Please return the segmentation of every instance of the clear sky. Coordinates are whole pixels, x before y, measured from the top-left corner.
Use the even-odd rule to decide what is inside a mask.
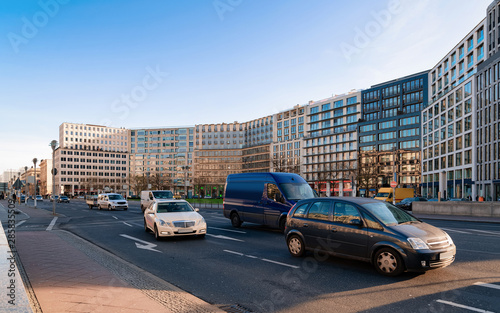
[[[318,100],[432,68],[475,26],[485,17],[490,0],[386,0],[382,1],[364,0],[345,1],[333,0],[148,0],[144,1],[120,0],[1,0],[0,9],[0,175],[4,170],[30,166],[33,158],[43,159],[51,157],[50,140],[58,139],[58,126],[64,122],[100,124],[127,128],[177,126],[238,121],[242,122],[272,114],[312,100]]]

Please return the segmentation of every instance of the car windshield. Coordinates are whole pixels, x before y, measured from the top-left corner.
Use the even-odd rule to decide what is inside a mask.
[[[304,199],[312,198],[316,197],[316,196],[313,191],[309,185],[304,183],[300,184],[296,183],[283,183],[279,185],[281,186],[280,187],[283,192],[286,199],[296,201]]]
[[[387,226],[392,226],[405,223],[418,222],[420,221],[402,210],[396,207],[389,203],[385,202],[381,202],[377,203],[369,203],[361,205]]]
[[[154,191],[153,194],[155,198],[160,199],[172,199],[173,197],[173,195],[171,191]]]
[[[378,194],[374,197],[387,197],[391,194],[389,193],[376,193]]]
[[[108,196],[109,200],[123,200],[123,197],[120,195],[110,195]]]
[[[158,203],[157,213],[166,213],[185,212],[192,212],[193,210],[191,206],[188,203],[184,202],[170,202],[166,203]]]

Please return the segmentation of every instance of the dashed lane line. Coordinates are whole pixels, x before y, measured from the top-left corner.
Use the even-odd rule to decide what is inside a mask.
[[[496,313],[494,312],[485,310],[477,308],[464,305],[456,303],[450,301],[442,300],[436,300],[437,302],[455,307],[464,309],[476,312],[485,313]]]
[[[489,288],[496,289],[500,290],[500,285],[492,284],[481,282],[478,282],[474,283],[474,285],[481,286],[481,287],[485,287]]]
[[[126,222],[124,222],[122,223],[130,227],[132,227],[134,226]]]
[[[213,229],[225,231],[237,233],[245,234],[247,233],[243,231],[233,230],[227,229],[215,227],[211,227],[211,226],[207,228]]]
[[[229,250],[222,250],[225,252],[240,256],[245,257],[247,257],[253,259],[258,259],[262,261],[278,265],[289,267],[297,269],[300,268],[299,266],[288,264],[272,260],[264,258],[260,258],[252,255],[247,255],[243,253]]]
[[[230,240],[241,242],[244,242],[244,240],[242,240],[226,236],[222,235],[216,235],[207,233],[206,235],[214,238]]]

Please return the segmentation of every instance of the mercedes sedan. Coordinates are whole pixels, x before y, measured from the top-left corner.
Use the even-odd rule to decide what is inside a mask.
[[[194,209],[186,200],[164,199],[156,199],[146,209],[144,212],[144,228],[146,232],[153,231],[156,239],[158,240],[162,237],[184,236],[195,235],[202,238],[205,237],[207,229],[207,225],[204,218],[198,213],[198,209]]]

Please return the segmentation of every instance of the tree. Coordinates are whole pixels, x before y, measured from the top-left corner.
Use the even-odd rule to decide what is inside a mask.
[[[142,190],[146,190],[147,188],[147,184],[146,177],[145,177],[141,175],[130,175],[130,186],[131,190],[133,190],[136,195],[139,195]]]

